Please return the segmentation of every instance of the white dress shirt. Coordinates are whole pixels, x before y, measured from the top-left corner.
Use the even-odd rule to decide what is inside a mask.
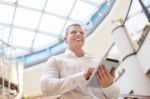
[[[46,95],[61,95],[61,98],[64,99],[117,99],[119,94],[119,88],[116,87],[114,83],[110,86],[106,88],[95,88],[87,87],[86,85],[87,81],[84,76],[84,71],[88,68],[92,68],[96,66],[98,62],[98,58],[94,57],[87,53],[84,53],[84,56],[79,58],[71,51],[68,48],[65,52],[65,53],[55,56],[50,57],[46,63],[46,68],[45,66],[44,71],[41,78],[41,86],[42,92]]]

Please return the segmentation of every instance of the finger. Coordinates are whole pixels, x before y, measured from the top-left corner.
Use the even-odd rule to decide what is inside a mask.
[[[93,70],[93,68],[88,68],[88,71],[87,69],[89,76],[92,74]]]
[[[89,79],[92,73],[89,67],[86,71],[85,69],[85,74],[84,74],[87,81]]]
[[[97,72],[98,75],[101,81],[105,80],[104,79],[101,69],[101,65]]]
[[[104,70],[103,69],[102,64],[99,69],[97,70],[99,70],[98,73],[101,78],[102,82],[103,81],[106,79],[106,75]]]
[[[102,66],[104,71],[105,71],[107,77],[110,77],[111,76],[108,69],[107,69],[106,65],[104,65]]]
[[[106,65],[103,65],[103,69],[108,72],[109,72],[109,71]]]
[[[89,72],[92,73],[94,69],[95,68],[89,68]]]
[[[106,79],[108,78],[108,74],[106,70],[104,69],[104,65],[102,65],[100,69],[102,74],[103,78]]]
[[[116,69],[113,67],[110,72],[110,73],[113,77],[114,79],[115,77],[115,73]]]
[[[96,77],[99,85],[101,85],[102,81],[102,80],[98,73],[96,73]]]

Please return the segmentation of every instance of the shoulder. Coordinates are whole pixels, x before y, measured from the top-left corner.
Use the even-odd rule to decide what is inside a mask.
[[[52,61],[59,61],[61,59],[66,57],[64,53],[60,53],[62,54],[55,55],[48,58],[47,62]]]

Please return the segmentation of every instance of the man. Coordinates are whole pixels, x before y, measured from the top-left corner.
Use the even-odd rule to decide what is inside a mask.
[[[94,68],[97,65],[95,61],[95,57],[85,52],[82,48],[84,44],[85,40],[84,36],[84,32],[82,28],[79,24],[72,24],[66,29],[66,33],[65,40],[68,47],[64,53],[56,56],[50,57],[47,62],[43,74],[41,78],[41,86],[42,92],[46,95],[61,95],[61,99],[117,99],[119,94],[119,90],[114,84],[114,74],[115,70],[108,71],[106,67],[103,65],[100,66],[96,74],[97,79],[101,87],[99,88],[94,88],[86,86],[86,84],[88,80],[92,73],[92,69],[90,68]]]

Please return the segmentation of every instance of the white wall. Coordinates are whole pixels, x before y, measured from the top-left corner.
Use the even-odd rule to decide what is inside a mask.
[[[40,88],[40,79],[41,75],[44,65],[44,63],[40,63],[42,64],[39,64],[35,66],[33,66],[29,68],[24,71],[24,95],[31,95],[40,94],[41,93]]]
[[[125,72],[124,73],[117,82],[117,85],[120,87],[121,93],[126,94],[130,92],[132,90],[134,90],[135,94],[144,95],[150,95],[150,78],[149,80],[146,74],[145,74],[143,69],[142,69],[141,65],[138,64],[140,64],[138,60],[137,62],[137,57],[136,55],[132,55],[134,56],[130,56],[128,59],[127,58],[124,62],[121,67],[125,69]]]
[[[144,42],[137,55],[138,59],[140,62],[144,71],[144,73],[147,73],[150,68],[150,30],[149,33]]]

